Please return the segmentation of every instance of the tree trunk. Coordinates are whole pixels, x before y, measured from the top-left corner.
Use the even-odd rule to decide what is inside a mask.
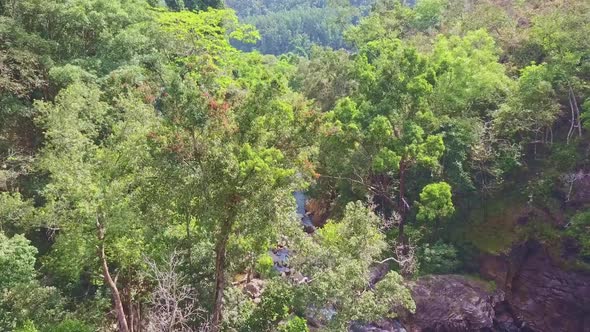
[[[568,99],[570,107],[571,113],[571,125],[566,139],[566,143],[569,144],[570,139],[574,132],[574,128],[578,127],[577,128],[578,134],[581,138],[582,135],[581,116],[577,103],[576,97],[572,87],[568,84],[569,91],[568,92]]]
[[[399,197],[398,208],[400,216],[398,238],[398,240],[404,243],[404,227],[406,211],[405,188],[405,178],[406,166],[404,160],[402,159],[399,164]]]
[[[577,119],[577,126],[579,137],[583,136],[582,135],[581,115],[580,112],[575,94],[573,90],[570,85],[570,91],[572,98],[573,103]]]
[[[225,285],[225,275],[226,253],[226,248],[231,229],[231,222],[225,221],[221,226],[221,232],[218,237],[215,250],[216,252],[215,279],[215,290],[212,320],[212,332],[218,332],[220,329],[220,325],[222,321],[223,300]]]
[[[100,243],[98,249],[98,253],[102,268],[103,275],[104,279],[111,291],[114,303],[114,307],[116,314],[120,332],[129,332],[129,329],[119,290],[116,284],[116,282],[111,276],[109,270],[104,247],[104,227],[97,218],[97,222],[96,222],[98,234],[98,238]]]
[[[127,321],[120,295],[119,291],[115,282],[112,278],[109,272],[107,263],[104,251],[104,245],[102,244],[100,245],[99,254],[103,272],[103,276],[112,293],[114,303],[114,307],[117,317],[120,332],[129,332]]]
[[[190,214],[187,213],[186,222],[186,227],[187,247],[188,261],[189,267],[193,268],[192,267],[192,244],[193,246],[192,239],[190,229],[191,224],[190,226],[191,221]]]

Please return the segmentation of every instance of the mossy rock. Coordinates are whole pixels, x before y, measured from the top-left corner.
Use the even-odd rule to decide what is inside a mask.
[[[513,195],[487,201],[483,203],[480,209],[474,209],[470,216],[470,221],[465,230],[465,238],[478,249],[483,252],[493,254],[507,253],[520,238],[518,234],[517,228],[519,220],[523,213],[523,206],[526,206],[522,199]]]

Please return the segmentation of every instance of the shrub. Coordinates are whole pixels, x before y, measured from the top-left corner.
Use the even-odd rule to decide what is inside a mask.
[[[256,272],[260,274],[263,277],[267,278],[271,276],[273,272],[274,262],[273,263],[273,258],[267,253],[260,255],[258,259],[257,258],[256,268]]]
[[[309,332],[306,321],[305,319],[298,316],[296,316],[287,321],[287,323],[279,330],[282,332]]]
[[[444,274],[456,272],[460,265],[460,263],[457,257],[457,249],[453,246],[439,241],[434,244],[426,244],[419,252],[420,274]]]

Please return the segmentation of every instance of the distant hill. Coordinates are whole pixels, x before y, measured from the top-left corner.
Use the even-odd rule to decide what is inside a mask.
[[[344,30],[352,24],[356,23],[361,16],[366,15],[374,0],[258,0],[226,0],[226,6],[235,10],[243,22],[255,25],[260,32],[262,38],[256,45],[244,44],[235,44],[236,47],[247,51],[256,49],[262,53],[275,55],[293,52],[305,55],[313,44],[332,47],[337,49],[346,47],[343,37]]]

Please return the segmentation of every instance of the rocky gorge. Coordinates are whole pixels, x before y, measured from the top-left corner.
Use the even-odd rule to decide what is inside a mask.
[[[463,331],[496,331],[501,332],[556,331],[569,332],[578,331],[583,332],[590,331],[590,272],[567,270],[554,260],[540,243],[531,242],[519,246],[507,255],[482,255],[480,262],[482,279],[456,275],[435,275],[422,277],[409,283],[417,308],[415,314],[404,313],[396,320],[384,320],[367,325],[355,326],[351,331],[362,332],[377,331],[381,332],[424,331],[442,332]]]
[[[476,259],[477,271],[472,275],[427,275],[407,282],[416,303],[416,313],[403,313],[396,319],[386,319],[368,324],[356,324],[351,327],[351,331],[360,332],[378,331],[383,332],[412,332],[425,331],[442,332],[464,331],[533,332],[556,331],[561,332],[578,331],[585,332],[590,331],[590,272],[572,265],[567,253],[561,253],[561,257],[550,248],[536,239],[514,244],[506,253],[496,254],[481,252]],[[297,197],[299,215],[303,217],[303,225],[309,230],[310,219],[315,227],[321,227],[327,219],[326,207],[314,200],[308,200],[300,192]],[[387,265],[376,266],[370,284],[376,284],[387,271]],[[590,186],[579,186],[574,193],[577,202],[583,199],[586,192]],[[522,216],[514,217],[516,223],[523,220]],[[309,213],[305,211],[319,209],[319,213]],[[563,219],[559,224],[563,228]],[[567,243],[562,247],[567,249]],[[300,206],[307,203],[305,207]]]

